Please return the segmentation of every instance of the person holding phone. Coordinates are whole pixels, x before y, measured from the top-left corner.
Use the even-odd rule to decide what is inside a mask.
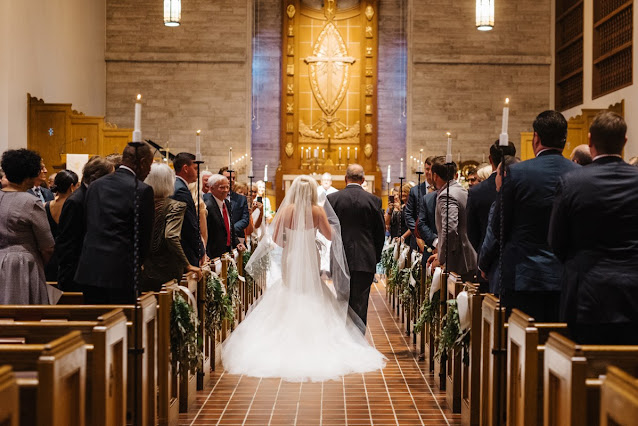
[[[409,184],[405,184],[402,188],[400,198],[397,190],[393,190],[393,194],[389,198],[390,204],[385,213],[385,219],[386,227],[389,231],[392,238],[398,238],[402,237],[406,239],[412,235],[408,228],[406,223],[404,207],[408,199],[409,193],[411,188]]]

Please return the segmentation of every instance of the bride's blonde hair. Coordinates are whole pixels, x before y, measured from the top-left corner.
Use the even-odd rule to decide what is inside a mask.
[[[315,179],[307,175],[303,175],[296,177],[290,188],[291,192],[290,203],[294,204],[298,201],[311,200],[312,206],[317,205],[317,187],[317,183]]]

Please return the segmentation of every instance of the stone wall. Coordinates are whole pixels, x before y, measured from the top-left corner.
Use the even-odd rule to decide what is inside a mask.
[[[163,25],[163,2],[154,0],[107,0],[106,35],[107,93],[106,118],[120,127],[133,127],[134,100],[136,93],[142,93],[144,101],[142,120],[143,135],[164,145],[169,139],[171,152],[195,151],[195,131],[201,128],[203,137],[202,150],[206,167],[214,171],[227,163],[229,147],[233,147],[235,158],[247,153],[250,146],[250,69],[251,2],[238,0],[191,0],[182,3],[182,26],[171,28]]]

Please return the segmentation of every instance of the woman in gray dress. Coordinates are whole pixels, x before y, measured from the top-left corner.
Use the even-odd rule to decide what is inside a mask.
[[[33,187],[35,179],[40,174],[41,158],[36,152],[24,149],[4,151],[0,162],[9,184],[0,191],[0,304],[49,304],[48,288],[45,279],[44,266],[53,253],[54,243],[44,207],[38,198],[25,191]]]

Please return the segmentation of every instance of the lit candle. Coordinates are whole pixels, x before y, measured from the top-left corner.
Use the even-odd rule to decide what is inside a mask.
[[[250,158],[250,170],[249,177],[254,177],[253,159],[251,156]]]
[[[201,130],[197,130],[196,135],[196,159],[197,161],[201,161]]]
[[[141,123],[141,118],[142,106],[141,101],[142,95],[138,94],[136,99],[135,108],[134,127],[133,138],[133,142],[142,142]]]
[[[447,146],[446,163],[452,163],[452,142],[451,133],[449,132],[447,132],[447,138],[448,136],[447,142]]]
[[[300,148],[300,158],[303,159],[304,149],[301,145]]]
[[[355,150],[355,160],[358,160],[358,147],[355,147],[354,152]]]
[[[319,153],[319,147],[317,147],[316,149],[315,147],[314,154],[314,158],[317,159],[318,159]]]
[[[265,165],[264,170],[264,177],[263,181],[266,182],[268,182],[268,165]]]
[[[389,184],[391,183],[391,165],[388,165],[387,174],[386,182]]]
[[[482,163],[485,163],[485,155],[483,152],[482,157]]]
[[[322,159],[325,159],[326,158],[325,153],[325,149],[322,149]]]
[[[423,162],[422,158],[423,154],[423,149],[420,149],[418,166],[417,167],[417,171],[420,172],[418,173],[423,172],[422,166]]]
[[[402,157],[400,160],[400,168],[399,179],[405,178],[404,177],[404,161]]]
[[[503,106],[502,126],[502,130],[499,139],[499,146],[508,146],[508,130],[509,108],[509,98],[506,98],[504,108]]]
[[[342,158],[342,149],[340,146],[338,149],[338,157],[340,161]]]
[[[350,147],[347,147],[347,151],[346,156],[347,160],[350,160]]]
[[[310,159],[310,148],[307,148],[306,151],[306,158],[309,159]]]
[[[229,150],[229,154],[228,165],[229,163],[228,169],[229,171],[232,170],[232,147],[230,147]]]

